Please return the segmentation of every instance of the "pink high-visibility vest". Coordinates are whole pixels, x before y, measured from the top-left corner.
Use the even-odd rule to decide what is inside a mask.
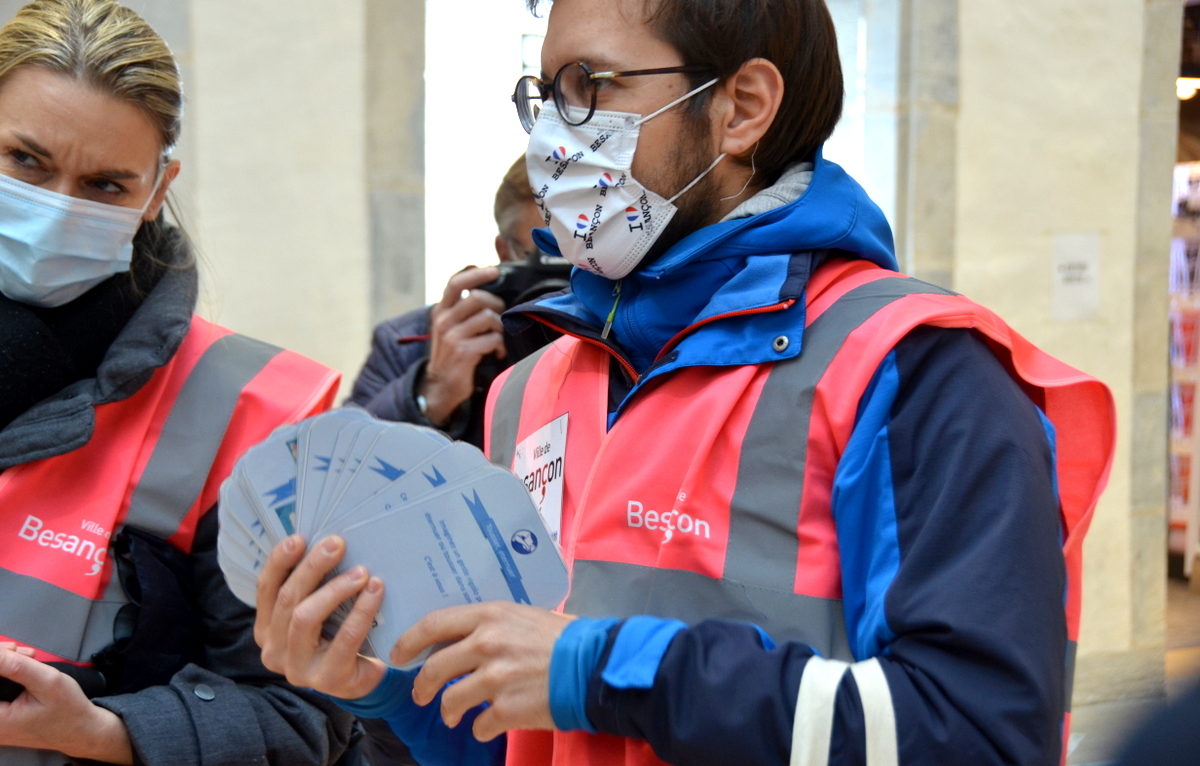
[[[130,398],[96,406],[94,436],[82,447],[64,454],[9,468],[0,474],[0,600],[0,637],[34,648],[36,658],[87,664],[92,654],[113,640],[113,620],[126,599],[108,559],[108,542],[116,530],[128,524],[158,535],[188,553],[199,518],[216,504],[219,487],[239,457],[278,426],[330,408],[340,375],[301,355],[238,335],[196,316],[178,351]]]
[[[740,619],[760,625],[778,642],[793,640],[810,644],[825,657],[853,661],[842,620],[838,538],[830,507],[834,475],[853,428],[860,400],[881,361],[909,331],[920,325],[972,329],[982,334],[1005,367],[1056,428],[1057,466],[1068,590],[1065,613],[1072,647],[1079,629],[1082,541],[1112,461],[1116,413],[1105,385],[1040,351],[990,311],[957,294],[860,261],[834,261],[817,270],[808,287],[804,350],[797,358],[769,365],[684,368],[651,382],[607,429],[610,352],[594,340],[565,336],[508,371],[490,390],[487,418],[489,456],[498,464],[511,466],[516,445],[548,423],[568,414],[564,473],[562,543],[573,583],[564,611],[585,616],[654,615],[693,623],[706,618]],[[582,732],[509,732],[508,766],[605,766],[660,763],[646,742]]]

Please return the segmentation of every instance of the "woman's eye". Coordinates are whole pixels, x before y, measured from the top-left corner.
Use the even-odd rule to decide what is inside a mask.
[[[108,195],[116,195],[123,194],[127,191],[123,186],[113,181],[106,179],[99,179],[92,182],[92,187],[101,192]]]
[[[9,155],[15,163],[23,167],[34,169],[41,167],[41,163],[36,157],[29,153],[19,149],[13,149],[9,150]]]

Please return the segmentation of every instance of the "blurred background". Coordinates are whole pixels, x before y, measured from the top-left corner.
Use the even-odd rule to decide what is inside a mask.
[[[1200,159],[1200,100],[1179,77],[1200,75],[1200,9],[1180,0],[1010,0],[1001,4],[947,0],[827,0],[837,22],[848,96],[843,123],[825,151],[864,183],[893,223],[904,270],[969,295],[1002,315],[1040,346],[1111,385],[1120,410],[1118,455],[1087,544],[1083,629],[1076,669],[1074,763],[1101,762],[1123,730],[1200,667],[1200,625],[1188,579],[1200,540],[1200,467],[1191,471],[1193,384],[1200,310],[1191,318],[1199,237],[1187,201],[1191,177],[1200,215],[1200,171],[1185,163]],[[373,323],[438,297],[447,277],[464,265],[494,263],[492,198],[503,173],[527,142],[509,98],[518,76],[536,71],[544,22],[512,0],[127,0],[170,42],[183,67],[188,102],[176,199],[202,259],[202,314],[238,330],[301,351],[353,377],[366,355]],[[22,3],[0,0],[6,19]]]

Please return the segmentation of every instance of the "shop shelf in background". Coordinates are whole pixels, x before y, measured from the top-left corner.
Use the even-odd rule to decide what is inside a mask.
[[[1193,309],[1181,309],[1172,312],[1171,321],[1171,340],[1170,349],[1172,365],[1183,368],[1195,368],[1200,360],[1197,355],[1200,350],[1200,311]]]
[[[1200,240],[1178,237],[1172,239],[1172,246],[1170,264],[1170,292],[1174,295],[1194,295],[1200,291]]]
[[[1185,439],[1190,438],[1193,432],[1196,386],[1196,382],[1173,382],[1170,387],[1171,400],[1170,404],[1172,437],[1178,439]]]

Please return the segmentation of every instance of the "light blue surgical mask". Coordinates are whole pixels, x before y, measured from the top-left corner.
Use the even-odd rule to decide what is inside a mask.
[[[133,251],[132,241],[141,224],[144,213],[155,194],[151,193],[141,209],[100,203],[67,196],[0,174],[0,293],[20,303],[44,307],[54,307],[64,305],[111,276],[129,270]]]

